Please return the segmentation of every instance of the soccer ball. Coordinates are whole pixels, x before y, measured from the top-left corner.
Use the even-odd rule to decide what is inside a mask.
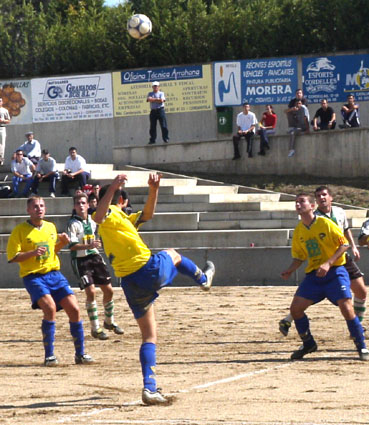
[[[129,18],[127,25],[127,29],[130,36],[136,39],[142,39],[146,37],[151,34],[152,30],[152,24],[150,19],[146,15],[140,14],[136,14]]]

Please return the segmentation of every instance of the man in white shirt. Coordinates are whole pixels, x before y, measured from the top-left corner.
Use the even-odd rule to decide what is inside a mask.
[[[13,190],[12,197],[18,196],[18,188],[20,183],[24,181],[26,183],[23,192],[23,197],[28,197],[29,191],[33,183],[32,174],[35,169],[34,164],[27,158],[23,157],[23,150],[16,150],[16,158],[12,161],[11,166],[11,170],[13,174],[12,183],[13,181]]]
[[[69,149],[69,155],[66,159],[61,183],[62,185],[62,195],[69,196],[69,188],[68,190],[69,184],[77,180],[81,189],[85,186],[90,176],[89,172],[86,171],[87,165],[85,160],[82,156],[77,154],[77,150],[74,146]]]
[[[50,156],[48,150],[44,149],[42,151],[42,157],[39,161],[36,168],[36,172],[34,177],[34,181],[32,187],[32,192],[37,195],[38,193],[38,188],[39,182],[45,181],[49,181],[49,187],[50,197],[55,197],[56,187],[56,181],[59,176],[55,159]]]
[[[247,102],[243,104],[243,111],[237,115],[237,123],[238,129],[237,134],[233,136],[234,154],[233,160],[241,158],[239,148],[239,144],[241,137],[245,137],[247,144],[247,149],[249,159],[253,156],[252,153],[253,139],[255,132],[255,127],[257,123],[256,117],[254,113],[250,111],[250,106]]]
[[[0,99],[0,166],[4,164],[5,147],[6,141],[6,125],[10,123],[10,116],[8,111],[6,108],[2,107],[3,103],[3,101],[1,97]]]
[[[25,136],[27,139],[18,149],[23,151],[24,157],[27,157],[36,166],[41,156],[41,148],[40,144],[38,140],[34,139],[34,135],[32,131],[30,131],[25,134]]]

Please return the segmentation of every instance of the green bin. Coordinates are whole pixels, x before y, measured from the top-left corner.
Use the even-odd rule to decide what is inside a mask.
[[[230,134],[232,133],[233,125],[233,108],[231,107],[217,107],[217,113],[218,129],[218,133],[225,134]]]

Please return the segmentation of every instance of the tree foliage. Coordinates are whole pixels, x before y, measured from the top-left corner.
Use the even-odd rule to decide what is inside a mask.
[[[0,78],[27,77],[73,73],[99,72],[131,68],[252,58],[280,56],[363,49],[368,49],[369,27],[369,10],[366,0],[267,0],[168,0],[128,0],[116,7],[106,7],[103,0],[0,0],[2,12],[0,16]],[[127,19],[133,13],[144,13],[153,21],[153,34],[145,40],[139,41],[130,38],[126,30]]]

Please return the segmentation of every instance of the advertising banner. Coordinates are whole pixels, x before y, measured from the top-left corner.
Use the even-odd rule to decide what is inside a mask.
[[[310,103],[318,103],[322,98],[326,98],[330,102],[345,102],[349,94],[353,94],[357,101],[365,101],[369,100],[369,55],[340,55],[338,56],[329,56],[321,57],[303,58],[302,62],[303,80],[303,90]]]
[[[45,122],[96,119],[113,118],[113,112],[111,74],[84,75],[48,78],[33,79],[31,83],[32,89],[32,98],[33,122]]]
[[[10,125],[19,124],[25,124],[32,123],[31,87],[31,80],[0,80],[0,96],[3,101],[3,107],[7,109],[9,112],[11,119]]]
[[[190,66],[172,67],[159,69],[129,70],[113,73],[114,116],[117,117],[147,115],[150,111],[150,104],[146,101],[148,93],[152,91],[152,82],[157,81],[160,83],[160,88],[164,93],[166,98],[165,107],[166,113],[172,113],[202,111],[211,110],[213,105],[211,81],[211,65],[200,65],[198,66]]]
[[[297,75],[297,58],[273,58],[271,59],[264,59],[248,60],[225,62],[218,62],[214,63],[214,92],[215,106],[224,106],[241,105],[246,101],[253,105],[262,104],[283,104],[288,103],[293,96],[297,87],[298,80]]]

